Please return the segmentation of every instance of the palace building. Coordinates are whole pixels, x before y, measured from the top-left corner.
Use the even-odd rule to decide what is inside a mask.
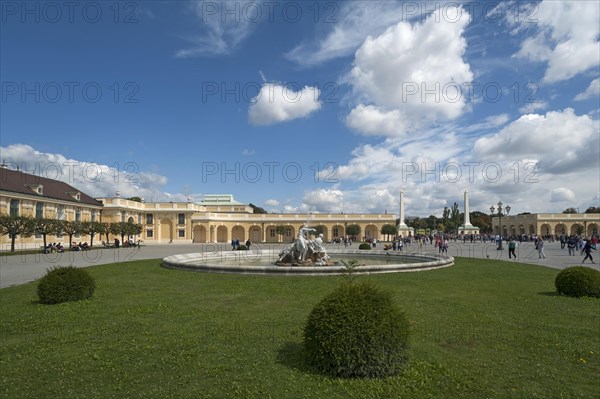
[[[201,203],[185,202],[140,202],[122,198],[117,194],[113,197],[93,198],[67,183],[2,167],[0,171],[0,214],[41,218],[52,218],[69,221],[132,222],[143,226],[142,234],[133,238],[147,243],[207,243],[230,242],[235,238],[243,242],[249,239],[253,242],[276,243],[292,242],[300,228],[308,223],[311,226],[323,225],[324,229],[324,240],[329,241],[345,237],[348,225],[355,224],[360,227],[359,238],[380,238],[383,225],[396,223],[395,214],[331,214],[317,213],[255,214],[252,207],[235,200],[232,194],[206,195]],[[44,243],[40,234],[29,237],[18,237],[17,243],[20,248],[36,248]],[[10,243],[9,236],[0,236],[0,246],[4,251]],[[47,236],[48,242],[66,242],[66,237],[60,236]],[[89,236],[75,236],[77,241],[90,241]]]
[[[537,214],[527,214],[511,216],[503,216],[500,220],[497,216],[492,218],[492,227],[494,234],[499,234],[501,230],[503,236],[518,235],[540,235],[544,236],[549,235],[584,235],[589,237],[593,234],[598,235],[600,230],[600,214],[596,213],[585,214],[545,213],[539,213]]]

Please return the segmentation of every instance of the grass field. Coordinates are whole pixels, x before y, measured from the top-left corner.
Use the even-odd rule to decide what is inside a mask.
[[[410,364],[404,375],[378,380],[338,380],[318,375],[307,366],[302,357],[302,328],[312,307],[341,282],[341,277],[300,277],[250,276],[197,273],[160,268],[160,260],[139,261],[86,268],[95,278],[98,286],[92,300],[56,305],[36,304],[36,283],[0,289],[0,397],[9,398],[331,398],[600,398],[600,300],[568,298],[554,294],[554,279],[558,270],[522,264],[457,258],[456,266],[435,271],[362,276],[391,291],[412,322]]]

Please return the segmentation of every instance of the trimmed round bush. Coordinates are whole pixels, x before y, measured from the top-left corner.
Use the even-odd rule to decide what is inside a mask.
[[[584,296],[600,298],[600,271],[582,266],[576,266],[564,269],[556,276],[555,283],[556,288],[559,293],[575,297],[586,297]]]
[[[93,294],[95,289],[95,281],[89,273],[83,269],[71,266],[65,267],[57,267],[48,269],[47,273],[40,280],[37,288],[37,292],[40,302],[46,304],[54,304],[90,298]]]
[[[371,248],[370,244],[366,243],[361,243],[359,246],[359,250],[371,250]]]
[[[311,312],[304,330],[304,347],[308,362],[321,372],[329,376],[346,378],[365,377],[371,378],[395,375],[403,370],[408,360],[408,347],[409,325],[406,317],[393,301],[390,293],[382,290],[367,282],[345,283],[320,302]]]

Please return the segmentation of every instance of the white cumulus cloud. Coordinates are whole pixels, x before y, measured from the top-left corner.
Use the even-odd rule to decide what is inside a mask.
[[[256,97],[252,99],[252,103],[249,108],[249,120],[252,125],[269,125],[305,117],[320,109],[321,105],[319,101],[320,90],[315,87],[306,86],[298,90],[280,84],[270,83],[265,83]]]
[[[578,74],[600,65],[600,60],[598,56],[600,31],[600,3],[596,1],[545,0],[536,5],[536,13],[531,17],[536,19],[538,29],[534,36],[529,37],[524,40],[519,51],[514,55],[535,61],[548,63],[543,81],[552,83],[569,79]]]
[[[576,197],[574,193],[574,192],[567,188],[561,187],[552,190],[550,194],[550,202],[551,202],[574,201]]]
[[[360,104],[353,109],[345,120],[348,126],[364,134],[397,137],[417,128],[421,128],[438,121],[455,119],[464,112],[466,103],[462,84],[473,81],[473,76],[470,66],[463,59],[467,44],[463,34],[469,20],[469,14],[460,8],[453,7],[444,12],[457,14],[456,20],[452,22],[446,18],[439,18],[436,11],[421,23],[400,22],[388,28],[384,33],[376,37],[368,37],[356,52],[354,66],[347,78],[359,100],[370,104]]]
[[[113,197],[118,190],[122,198],[138,196],[148,201],[187,201],[188,195],[180,193],[174,194],[163,191],[163,187],[167,184],[167,178],[159,174],[139,170],[139,166],[132,161],[122,165],[114,164],[110,166],[68,158],[61,154],[47,153],[39,151],[26,144],[15,144],[0,148],[2,158],[10,168],[18,168],[24,172],[65,182],[93,197]],[[202,199],[200,194],[190,194],[190,198],[194,201]]]

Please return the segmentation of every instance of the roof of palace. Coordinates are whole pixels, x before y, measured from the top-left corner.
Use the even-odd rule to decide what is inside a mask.
[[[3,191],[28,195],[43,198],[59,200],[102,207],[102,203],[87,194],[64,182],[36,175],[28,174],[18,170],[0,167],[0,190]]]
[[[203,205],[246,205],[242,203],[235,200],[233,194],[206,194],[200,204]]]

